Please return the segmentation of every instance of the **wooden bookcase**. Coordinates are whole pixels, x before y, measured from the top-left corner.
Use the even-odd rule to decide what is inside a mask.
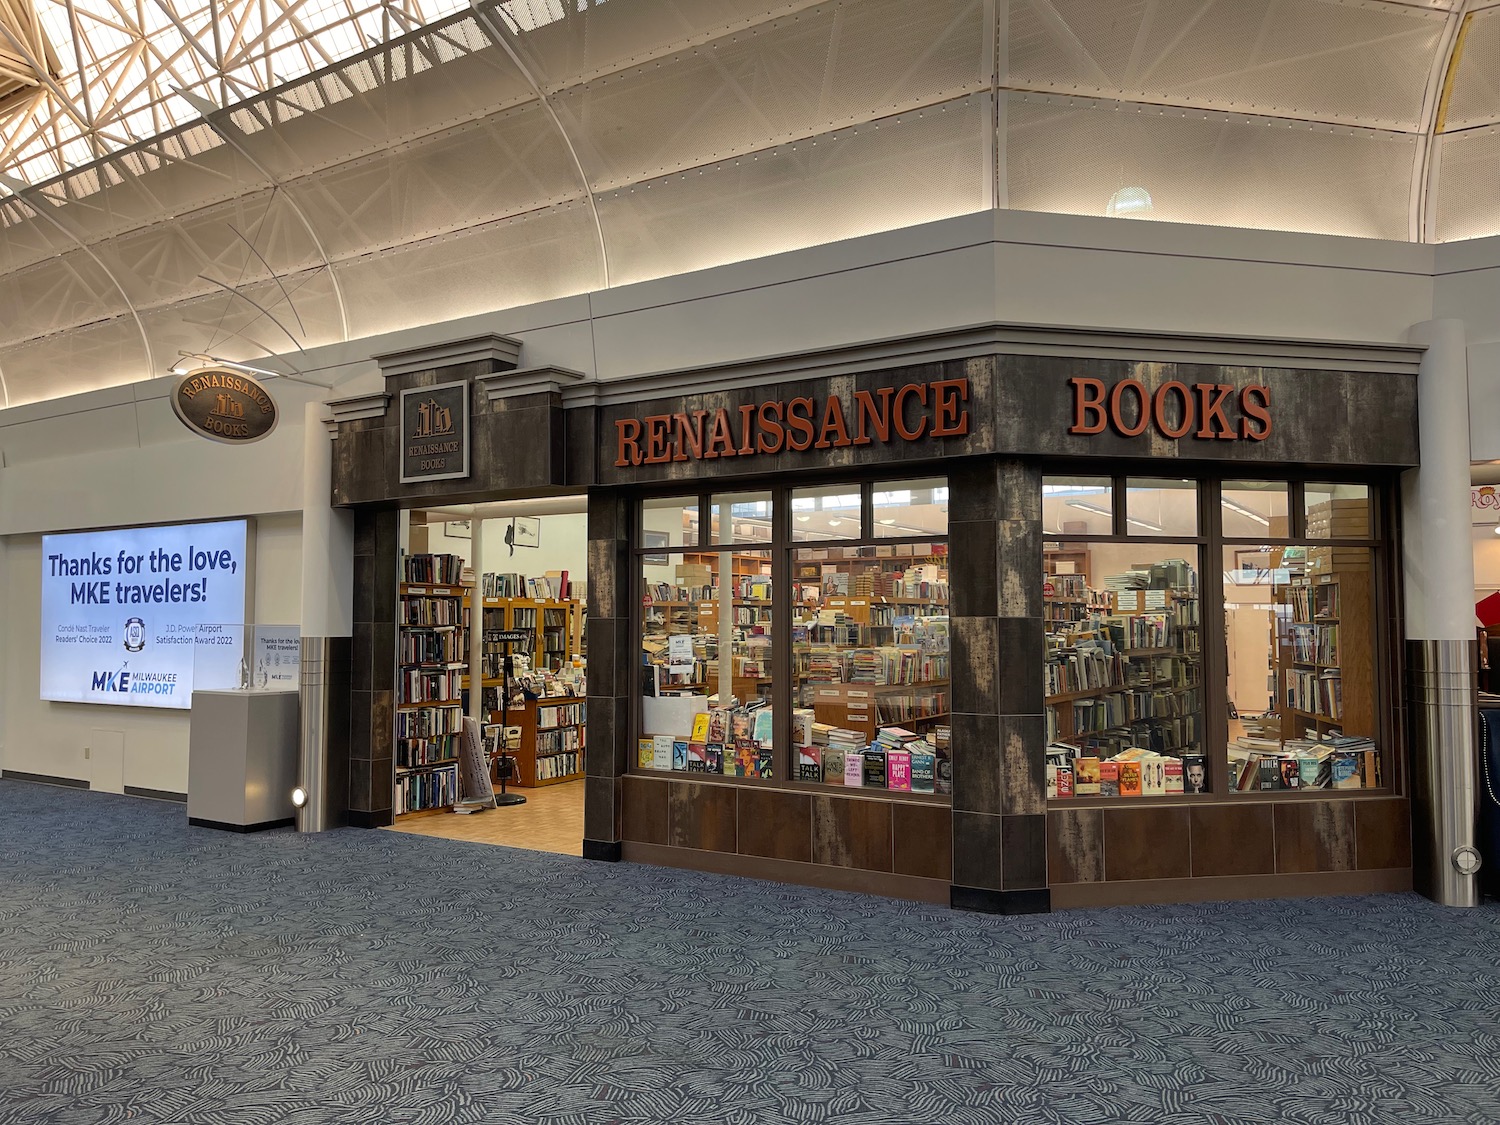
[[[823,683],[810,684],[815,721],[859,732],[868,741],[873,741],[881,727],[890,726],[919,731],[932,724],[949,723],[951,702],[948,679],[941,679],[908,684],[877,685],[873,684]],[[904,697],[910,697],[913,707],[920,707],[928,713],[900,718],[881,718],[882,701],[888,705]]]
[[[486,682],[499,680],[504,646],[490,639],[490,634],[500,630],[521,630],[531,634],[533,640],[526,647],[511,646],[512,654],[528,656],[534,668],[556,671],[571,655],[583,652],[584,603],[575,599],[554,600],[550,599],[488,597],[483,599],[484,613],[483,646]]]
[[[514,752],[516,772],[510,784],[524,788],[547,786],[580,779],[584,776],[584,749],[586,734],[586,702],[584,698],[568,696],[528,700],[518,706],[512,706],[506,714],[508,725],[521,728],[519,747]],[[502,722],[501,712],[495,711],[489,716],[492,723]]]
[[[399,586],[395,715],[395,787],[393,808],[397,817],[450,809],[458,796],[458,762],[463,713],[461,690],[469,652],[469,586],[443,583],[404,582]],[[410,556],[403,565],[432,558],[428,556]]]
[[[1375,650],[1373,632],[1371,552],[1362,548],[1309,548],[1307,573],[1289,585],[1287,602],[1291,610],[1289,623],[1277,642],[1278,706],[1285,716],[1282,726],[1283,739],[1302,737],[1310,729],[1320,738],[1332,732],[1375,737]],[[1327,651],[1332,631],[1336,631],[1336,649]],[[1299,650],[1298,637],[1305,638]]]
[[[1102,658],[1104,684],[1054,692],[1044,695],[1048,740],[1078,744],[1092,737],[1123,743],[1104,757],[1131,744],[1174,757],[1204,753],[1201,668],[1202,627],[1199,596],[1187,588],[1162,591],[1161,605],[1149,605],[1146,595],[1157,591],[1134,591],[1133,603],[1122,607],[1118,595],[1090,591],[1067,573],[1051,579],[1051,593],[1044,592],[1044,614],[1050,630],[1078,625],[1091,611],[1102,616],[1102,630],[1122,630],[1126,641],[1114,644],[1114,655]],[[1166,644],[1149,646],[1131,643],[1132,618],[1163,617],[1167,623]],[[1099,702],[1102,721],[1080,726],[1080,706]],[[1051,663],[1068,660],[1074,653],[1066,647],[1048,656]]]

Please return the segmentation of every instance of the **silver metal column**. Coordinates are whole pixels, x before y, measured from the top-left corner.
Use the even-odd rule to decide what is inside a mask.
[[[297,813],[298,832],[321,832],[328,826],[328,739],[332,699],[329,682],[331,638],[302,636],[301,642],[300,688],[301,724],[298,783],[308,795],[305,804]]]
[[[1476,875],[1481,861],[1476,845],[1477,800],[1476,771],[1475,641],[1409,640],[1407,646],[1409,682],[1408,697],[1411,730],[1414,857],[1414,879],[1417,889],[1440,904],[1453,907],[1477,907],[1481,895]]]

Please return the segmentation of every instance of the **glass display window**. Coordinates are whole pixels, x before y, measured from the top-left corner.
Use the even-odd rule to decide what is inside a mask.
[[[1132,478],[1126,484],[1125,535],[1193,536],[1198,533],[1197,482],[1191,480]]]
[[[795,688],[793,718],[797,781],[932,793],[951,792],[950,729],[951,725],[947,541],[930,541],[799,548],[792,553],[792,675]]]
[[[946,536],[948,529],[948,486],[946,478],[928,478],[903,482],[878,483],[872,490],[872,519],[871,532],[875,538],[908,538],[914,536]]]
[[[1101,486],[1098,479],[1046,475],[1043,479],[1045,652],[1043,674],[1047,748],[1047,794],[1052,799],[1194,796],[1235,800],[1249,794],[1267,797],[1317,789],[1387,788],[1389,769],[1379,700],[1385,678],[1380,637],[1380,548],[1372,532],[1375,491],[1368,483],[1323,485],[1272,481],[1113,480],[1104,496],[1083,501],[1110,516],[1107,532],[1060,518],[1080,488]],[[1220,565],[1220,578],[1207,580],[1209,558]]]
[[[1048,534],[1109,535],[1113,533],[1114,503],[1112,480],[1107,476],[1047,476],[1043,485],[1043,531]]]
[[[701,506],[699,497],[684,497],[652,498],[643,501],[641,507],[641,545],[646,548],[695,547],[699,545]]]
[[[716,494],[709,498],[709,532],[702,540],[702,544],[743,544],[769,546],[773,538],[773,502],[768,490],[729,494]]]
[[[790,499],[792,540],[800,542],[831,540],[858,540],[862,533],[863,505],[861,491],[857,485],[832,485],[792,490]]]
[[[1368,539],[1372,533],[1370,488],[1364,483],[1308,483],[1303,487],[1304,501],[1305,535],[1310,539]]]
[[[636,558],[641,604],[641,706],[635,769],[705,773],[923,794],[951,793],[948,546],[948,485],[945,478],[842,483],[645,501]],[[644,536],[663,522],[682,527],[685,546]],[[690,539],[698,510],[705,512],[705,532]]]
[[[1375,556],[1369,547],[1317,546],[1310,543],[1225,547],[1223,553],[1227,690],[1229,702],[1228,787],[1235,793],[1278,793],[1314,789],[1382,788],[1384,763],[1377,747],[1377,645],[1375,633]]]
[[[1132,797],[1209,791],[1202,684],[1202,605],[1198,545],[1192,542],[1047,544],[1052,563],[1069,556],[1070,568],[1047,575],[1043,590],[1047,648],[1043,667],[1049,796]]]
[[[761,779],[775,778],[778,741],[771,696],[773,625],[770,552],[733,547],[722,551],[668,552],[666,564],[649,561],[653,556],[642,550],[639,565],[642,614],[641,661],[641,716],[636,765],[641,769],[703,773]]]
[[[1284,482],[1264,481],[1225,481],[1220,488],[1220,516],[1223,536],[1230,538],[1285,537],[1290,533],[1288,485]]]

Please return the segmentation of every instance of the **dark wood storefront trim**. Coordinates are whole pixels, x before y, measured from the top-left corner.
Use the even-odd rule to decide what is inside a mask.
[[[802,863],[719,852],[624,841],[622,845],[622,858],[627,861],[781,882],[817,888],[865,893],[934,904],[949,905],[950,885],[948,881],[808,863]]]
[[[1411,867],[1367,871],[1309,873],[1298,875],[1268,875],[1131,881],[1123,882],[1053,885],[1050,890],[1052,910],[1085,909],[1120,906],[1250,900],[1409,892],[1413,887]]]

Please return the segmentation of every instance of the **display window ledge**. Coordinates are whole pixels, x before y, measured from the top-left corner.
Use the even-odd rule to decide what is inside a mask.
[[[1388,787],[1354,790],[1333,790],[1321,789],[1266,791],[1251,791],[1231,793],[1181,794],[1106,798],[1090,796],[1079,798],[1050,798],[1046,800],[1047,811],[1073,809],[1107,809],[1143,807],[1194,807],[1227,805],[1232,806],[1269,803],[1331,801],[1352,801],[1395,798],[1403,795]]]
[[[667,780],[715,785],[724,785],[750,789],[760,792],[792,792],[918,805],[952,806],[951,794],[930,794],[870,787],[856,787],[794,781],[783,779],[761,779],[676,770],[649,770],[634,768],[627,771],[625,775],[634,778]]]

